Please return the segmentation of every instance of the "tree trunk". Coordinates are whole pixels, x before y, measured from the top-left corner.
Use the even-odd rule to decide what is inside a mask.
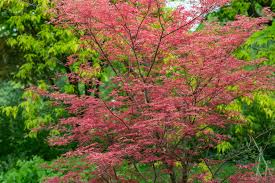
[[[171,168],[170,171],[171,171],[170,174],[171,183],[176,183],[176,176],[175,172],[173,168]]]
[[[187,183],[188,179],[188,170],[186,165],[183,165],[182,172],[182,178],[181,183]]]

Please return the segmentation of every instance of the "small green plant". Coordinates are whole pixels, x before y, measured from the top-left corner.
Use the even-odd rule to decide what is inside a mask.
[[[41,158],[36,156],[32,159],[28,161],[26,160],[18,160],[15,167],[11,169],[5,173],[0,174],[0,182],[5,183],[35,183],[42,182],[45,176],[51,176],[56,175],[51,170],[43,168],[42,164],[46,162]]]

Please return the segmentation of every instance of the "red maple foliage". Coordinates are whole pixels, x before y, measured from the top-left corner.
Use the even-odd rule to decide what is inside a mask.
[[[57,22],[65,26],[73,26],[83,34],[82,39],[86,41],[86,46],[97,50],[104,66],[112,68],[115,76],[110,79],[115,86],[107,99],[102,99],[100,94],[79,96],[56,93],[49,94],[52,98],[62,101],[69,106],[68,111],[74,116],[62,120],[57,126],[63,135],[53,138],[49,141],[55,145],[63,145],[73,142],[77,142],[78,146],[74,151],[68,152],[66,156],[85,156],[87,162],[98,165],[93,173],[96,177],[95,182],[109,182],[123,179],[116,171],[118,166],[125,162],[135,167],[138,173],[137,164],[142,163],[152,167],[152,171],[156,169],[156,164],[161,165],[161,169],[169,174],[172,182],[187,182],[190,168],[192,164],[198,162],[203,156],[206,150],[212,148],[227,137],[218,133],[218,128],[224,128],[229,124],[236,122],[232,119],[237,113],[224,113],[217,109],[218,106],[228,104],[237,98],[249,94],[254,91],[268,88],[270,70],[258,61],[248,63],[234,58],[231,54],[256,30],[267,20],[263,18],[254,19],[245,17],[238,17],[236,21],[221,26],[215,23],[205,23],[202,31],[190,32],[191,28],[203,20],[204,15],[228,1],[203,0],[195,6],[188,10],[183,7],[172,9],[166,8],[164,0],[60,0],[57,7],[58,18]],[[158,173],[154,171],[152,181],[159,182]],[[175,169],[180,169],[180,177],[176,174]],[[117,63],[121,64],[125,69],[119,69]],[[90,66],[87,64],[82,66],[89,70]],[[253,69],[243,69],[247,66],[253,66]],[[73,64],[74,60],[70,59],[68,65]]]
[[[239,168],[239,172],[231,176],[230,177],[229,179],[231,183],[248,183],[261,182],[266,183],[273,182],[275,181],[274,170],[268,168],[262,173],[259,172],[259,170],[256,174],[254,170],[253,172],[253,168],[257,168],[255,164],[249,164],[247,165],[239,165],[238,170]]]

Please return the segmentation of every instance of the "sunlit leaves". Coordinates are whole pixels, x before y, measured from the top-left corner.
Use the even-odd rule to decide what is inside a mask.
[[[235,54],[237,57],[246,60],[250,60],[262,58],[267,59],[266,64],[273,65],[275,64],[275,25],[274,20],[272,24],[272,25],[267,27],[263,30],[257,32],[252,35],[243,46],[238,49]]]
[[[222,154],[229,150],[233,147],[230,143],[231,142],[222,141],[222,142],[218,144],[216,148],[217,148],[217,152]]]

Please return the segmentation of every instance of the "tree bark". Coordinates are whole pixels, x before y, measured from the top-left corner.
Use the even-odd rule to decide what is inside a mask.
[[[170,168],[171,173],[170,171],[170,177],[171,183],[176,183],[176,176],[175,172],[173,168]]]
[[[186,165],[184,164],[183,163],[182,172],[182,178],[181,183],[187,183],[188,181],[188,170]]]

